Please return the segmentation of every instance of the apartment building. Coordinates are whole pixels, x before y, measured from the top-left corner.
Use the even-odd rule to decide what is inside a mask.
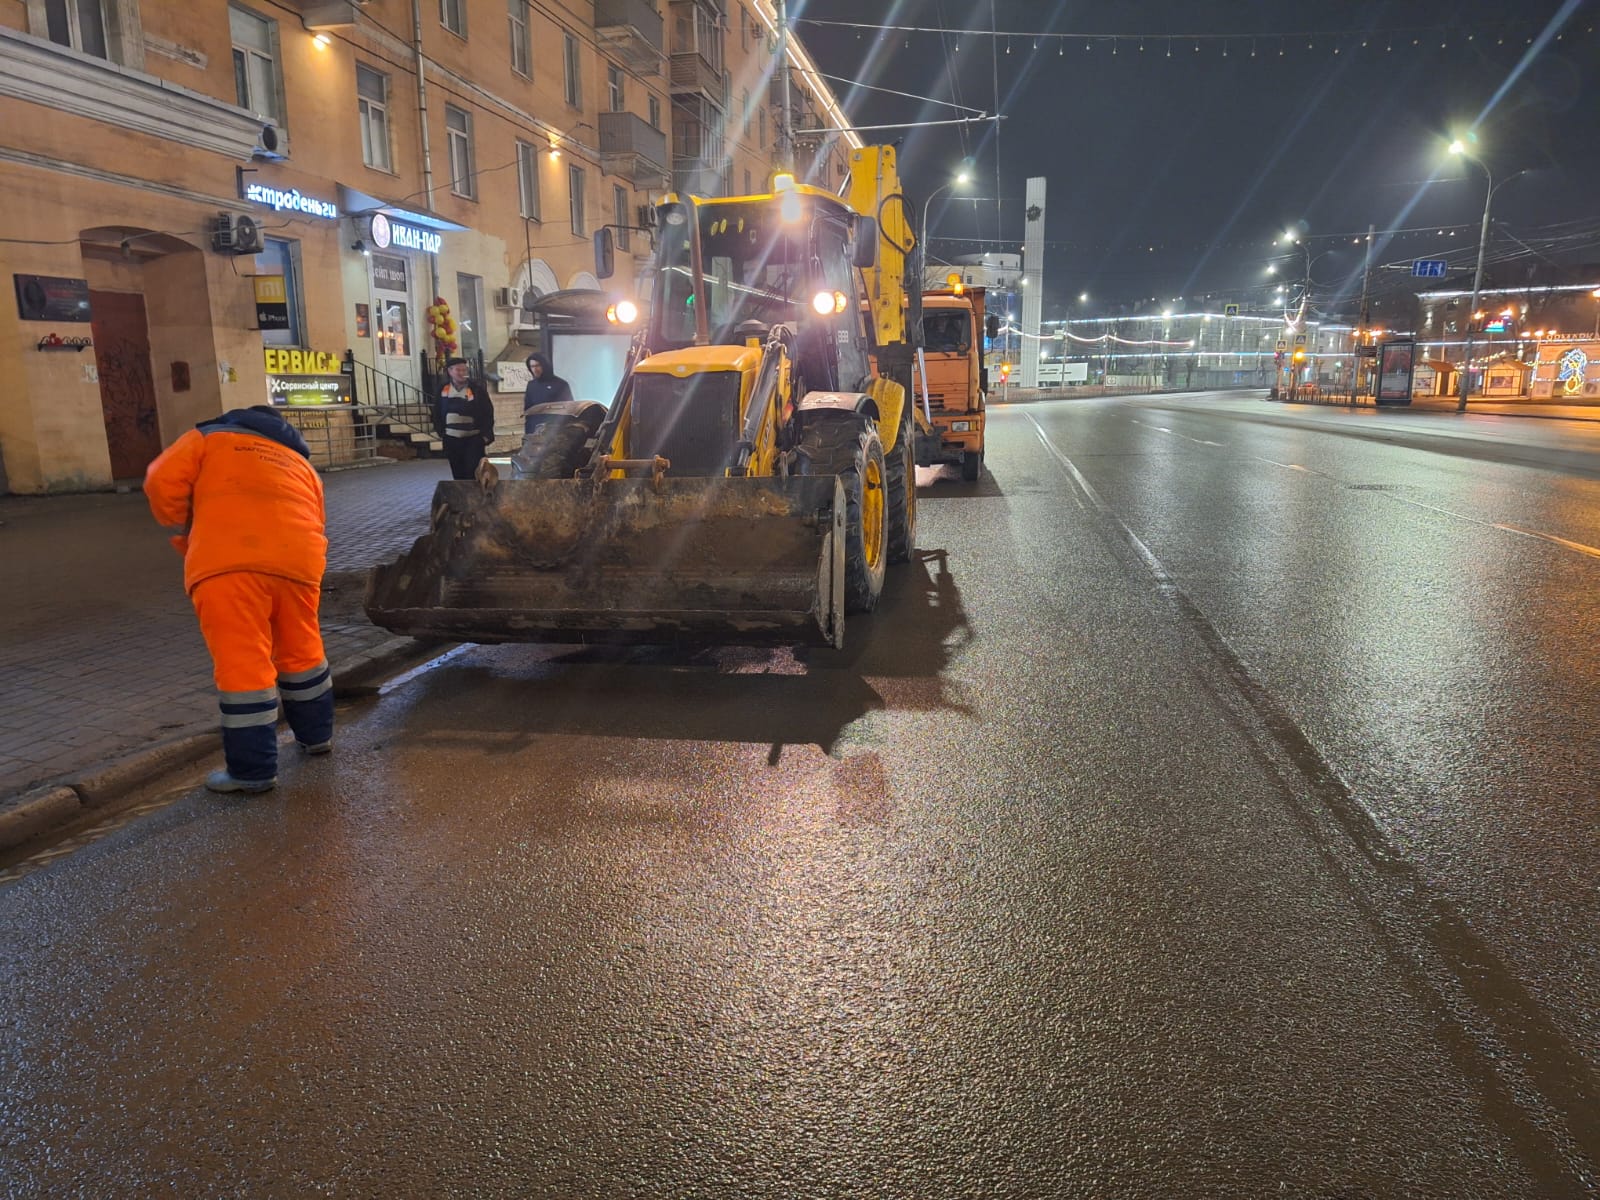
[[[0,361],[11,384],[0,397],[0,486],[15,493],[94,489],[140,477],[152,457],[194,423],[229,408],[272,401],[297,423],[329,433],[359,423],[357,379],[420,389],[438,352],[428,310],[445,301],[463,353],[493,362],[529,332],[528,302],[562,291],[595,288],[591,236],[600,225],[639,226],[640,212],[672,186],[707,193],[764,188],[778,163],[775,10],[766,0],[92,0],[27,0],[0,10],[0,188],[7,224],[0,265],[12,281],[16,303],[0,305]],[[799,41],[788,47],[795,106],[809,124],[796,161],[802,174],[840,177],[853,134]],[[633,229],[607,291],[627,292],[649,252],[648,236]],[[512,408],[521,383],[509,369],[500,385]]]

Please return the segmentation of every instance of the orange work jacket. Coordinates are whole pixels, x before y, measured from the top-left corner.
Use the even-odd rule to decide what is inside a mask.
[[[325,508],[322,480],[306,458],[288,445],[250,429],[226,424],[224,419],[187,432],[149,465],[143,490],[160,525],[185,527],[187,537],[173,540],[184,555],[186,593],[207,578],[229,572],[252,571],[320,586],[326,563]]]

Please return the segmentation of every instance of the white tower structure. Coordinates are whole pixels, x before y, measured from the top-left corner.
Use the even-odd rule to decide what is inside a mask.
[[[1018,381],[1020,387],[1025,389],[1038,387],[1040,348],[1040,330],[1042,310],[1046,180],[1043,176],[1027,179],[1025,209],[1025,232],[1021,297],[1022,329],[1019,348]]]

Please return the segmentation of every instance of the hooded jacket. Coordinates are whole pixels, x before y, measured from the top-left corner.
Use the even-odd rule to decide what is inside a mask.
[[[572,390],[565,380],[555,375],[548,357],[541,353],[534,353],[527,358],[529,363],[537,362],[542,366],[543,375],[531,379],[525,389],[524,400],[524,414],[531,407],[543,404],[573,400]]]
[[[226,572],[249,571],[279,576],[319,586],[326,566],[325,506],[322,482],[309,460],[309,449],[298,431],[265,406],[231,411],[195,426],[165,451],[148,467],[144,490],[156,520],[164,526],[184,528],[185,533],[172,540],[185,559],[185,590],[190,592],[203,580]]]

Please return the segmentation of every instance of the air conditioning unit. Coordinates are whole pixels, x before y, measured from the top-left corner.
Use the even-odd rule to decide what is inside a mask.
[[[281,160],[288,156],[288,143],[287,134],[275,122],[267,121],[260,128],[252,154],[254,159]]]
[[[212,232],[212,246],[217,252],[235,255],[258,255],[263,250],[263,240],[259,226],[252,217],[224,212],[219,213]]]
[[[637,220],[640,227],[651,229],[656,228],[658,221],[658,214],[656,208],[651,204],[638,205],[637,214]]]
[[[495,307],[506,309],[521,310],[523,302],[523,289],[518,287],[506,287],[495,290]]]

